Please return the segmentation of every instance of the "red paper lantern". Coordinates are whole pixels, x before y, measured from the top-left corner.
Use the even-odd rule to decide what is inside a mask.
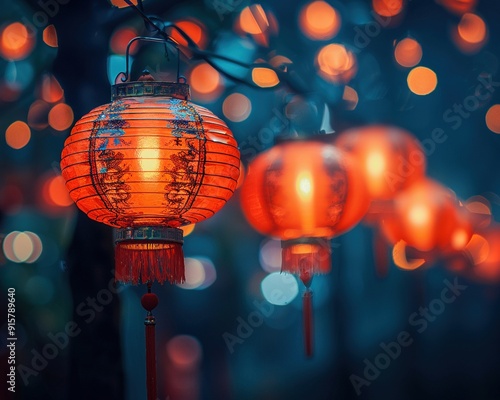
[[[306,352],[311,353],[309,312],[311,305],[311,294],[309,287],[314,274],[330,272],[331,266],[331,252],[329,239],[349,229],[361,219],[368,207],[368,200],[362,184],[356,177],[354,164],[333,145],[317,140],[293,140],[279,144],[259,155],[249,164],[247,176],[241,190],[242,209],[248,221],[255,229],[263,234],[280,238],[282,242],[282,271],[297,274],[307,288],[304,299],[304,307],[306,319]],[[329,140],[329,136],[322,137]]]
[[[313,273],[328,273],[331,267],[329,239],[349,229],[362,218],[367,209],[367,201],[363,187],[355,178],[354,164],[333,145],[313,140],[298,140],[282,143],[257,156],[248,167],[248,173],[241,190],[242,207],[247,220],[255,229],[263,234],[280,238],[283,246],[283,258],[282,271],[298,274],[305,283],[312,278]]]
[[[401,240],[418,250],[425,251],[437,250],[441,253],[460,250],[466,246],[472,234],[472,228],[465,209],[460,206],[453,192],[434,181],[427,179],[422,179],[395,197],[392,212],[384,216],[382,222],[382,230],[391,243],[396,243]]]
[[[424,176],[425,172],[426,159],[418,141],[413,135],[400,128],[378,125],[350,129],[340,134],[335,141],[335,145],[354,156],[358,163],[371,200],[387,200],[393,198],[396,194]]]
[[[182,282],[184,278],[184,263],[182,250],[183,236],[180,226],[201,221],[216,213],[234,193],[239,174],[240,158],[236,142],[226,124],[208,110],[189,101],[189,87],[186,83],[154,82],[150,74],[146,74],[137,82],[128,82],[112,86],[112,102],[94,109],[80,119],[75,125],[66,141],[62,152],[61,169],[70,195],[78,207],[92,219],[117,228],[115,253],[116,263],[116,280],[132,283],[158,281]]]
[[[376,227],[383,213],[390,209],[390,200],[399,192],[424,176],[426,163],[425,156],[417,139],[405,130],[395,127],[379,125],[371,125],[362,127],[350,129],[340,134],[335,142],[338,147],[352,155],[356,161],[360,170],[360,176],[366,187],[370,198],[372,202],[369,210],[364,221]],[[388,270],[387,246],[381,234],[376,230],[374,234],[373,248],[374,250],[376,271],[379,276],[384,276]]]

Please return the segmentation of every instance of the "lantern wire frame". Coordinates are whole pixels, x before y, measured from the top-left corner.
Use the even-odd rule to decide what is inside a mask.
[[[174,47],[177,53],[177,66],[176,81],[179,82],[181,77],[180,76],[180,52],[178,43],[170,37],[166,37],[160,38],[141,36],[137,36],[130,40],[127,45],[126,52],[126,63],[125,72],[120,72],[118,75],[116,81],[121,75],[121,81],[126,82],[130,80],[130,49],[133,43],[138,41],[142,41],[160,43],[164,43],[166,47],[166,53],[168,57],[168,49],[167,45],[170,44]]]

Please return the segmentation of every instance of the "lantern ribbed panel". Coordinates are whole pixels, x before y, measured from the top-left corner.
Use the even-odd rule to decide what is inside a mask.
[[[175,227],[204,220],[218,211],[233,194],[239,174],[240,161],[236,142],[226,124],[205,108],[186,101],[167,97],[145,97],[119,99],[90,111],[76,123],[65,143],[62,155],[61,167],[70,195],[80,209],[94,220],[116,227],[155,226],[168,226]]]
[[[403,239],[407,244],[421,251],[430,251],[438,248],[442,253],[451,249],[460,250],[467,244],[472,234],[472,228],[454,193],[440,184],[430,179],[424,178],[414,183],[408,188],[397,195],[394,200],[393,210],[385,215],[382,221],[382,231],[390,242],[395,243]]]
[[[248,221],[259,232],[285,240],[303,237],[331,237],[335,235],[335,227],[341,220],[348,191],[348,181],[341,154],[334,146],[316,141],[298,141],[280,144],[257,156],[249,165],[248,172],[241,194],[242,208]]]
[[[360,177],[364,180],[368,193],[372,200],[387,200],[391,199],[400,191],[406,188],[423,177],[425,173],[426,163],[425,154],[417,138],[406,131],[396,127],[377,125],[348,129],[340,134],[335,141],[335,145],[344,151],[351,154],[359,166]]]

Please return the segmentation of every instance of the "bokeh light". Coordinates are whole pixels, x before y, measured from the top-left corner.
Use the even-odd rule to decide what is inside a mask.
[[[340,15],[331,5],[324,1],[320,0],[306,4],[301,10],[299,16],[299,27],[305,36],[313,40],[329,40],[336,36],[340,29],[341,25],[341,19]]]
[[[281,270],[282,260],[282,252],[281,243],[279,240],[271,239],[265,239],[261,244],[259,254],[259,258],[260,264],[263,270],[269,273],[278,272]]]
[[[61,175],[55,175],[52,171],[46,175],[48,176],[41,178],[43,179],[42,190],[42,197],[46,205],[58,208],[63,207],[67,207],[73,204],[73,201],[70,197],[68,191],[66,187],[65,182]]]
[[[54,106],[50,111],[48,115],[48,121],[50,126],[54,129],[58,131],[62,131],[66,130],[71,127],[74,119],[73,109],[68,105],[64,103],[59,103]]]
[[[453,231],[451,238],[451,247],[455,250],[460,250],[464,248],[468,242],[470,238],[470,235],[466,229],[462,228],[458,228]]]
[[[264,297],[269,303],[282,306],[290,303],[297,297],[299,290],[296,278],[290,274],[282,274],[279,272],[273,272],[264,278],[261,283],[261,290]]]
[[[185,257],[185,282],[181,284],[177,284],[178,287],[185,289],[196,289],[200,290],[210,287],[215,281],[217,276],[215,267],[210,259],[203,257]]]
[[[241,34],[250,34],[255,42],[262,46],[269,46],[269,35],[278,33],[278,23],[276,18],[273,13],[268,10],[266,10],[259,4],[253,4],[246,7],[241,10],[239,17],[235,23],[235,31]]]
[[[25,231],[24,233],[29,236],[33,245],[33,250],[31,254],[25,261],[27,263],[33,263],[37,261],[41,255],[43,250],[43,244],[40,238],[36,233],[29,231]]]
[[[195,42],[197,46],[203,49],[206,47],[207,41],[208,39],[205,26],[199,21],[194,19],[187,20],[183,20],[177,21],[174,23],[181,29]],[[174,40],[182,46],[188,47],[188,44],[186,40],[176,29],[172,29],[170,35],[172,38]]]
[[[486,29],[486,25],[482,18],[475,14],[469,13],[465,13],[462,17],[458,25],[457,30],[461,38],[467,42],[475,44],[481,42],[485,39],[487,30]]]
[[[29,126],[34,129],[38,130],[42,130],[48,127],[48,117],[51,107],[46,101],[42,100],[35,100],[31,105],[28,112],[28,116],[27,121]]]
[[[401,66],[406,67],[412,67],[418,64],[422,57],[422,49],[419,43],[415,40],[411,38],[406,38],[398,42],[394,50],[394,56],[396,60]]]
[[[347,85],[344,88],[342,99],[344,101],[345,107],[348,110],[354,110],[356,107],[358,103],[359,99],[357,91],[351,87]]]
[[[10,124],[5,133],[5,138],[6,142],[11,148],[16,149],[20,149],[26,146],[29,142],[31,138],[31,131],[29,127],[25,122],[21,121],[16,121]]]
[[[27,231],[25,232],[13,231],[5,236],[2,245],[3,252],[6,258],[11,261],[17,263],[33,263],[40,257],[43,248],[41,240],[35,233]]]
[[[63,98],[64,92],[60,84],[56,78],[51,74],[47,74],[43,76],[40,88],[40,96],[45,102],[52,103],[57,103]]]
[[[189,80],[193,94],[193,97],[197,97],[203,100],[212,100],[218,96],[222,89],[222,79],[218,71],[208,64],[206,63],[202,63],[195,66],[191,71],[189,75]]]
[[[316,57],[316,64],[319,69],[319,73],[325,80],[340,84],[349,82],[353,78],[357,71],[357,65],[355,55],[343,45],[339,44],[329,44],[321,48]]]
[[[372,6],[374,11],[379,15],[385,17],[393,17],[399,14],[403,9],[404,3],[403,5],[403,0],[372,0]]]
[[[139,35],[133,27],[124,26],[126,27],[121,27],[115,30],[112,35],[110,41],[110,47],[111,51],[118,55],[122,55],[126,54],[126,49],[130,40]],[[130,54],[135,54],[138,48],[138,43],[136,42],[131,45],[130,50]]]
[[[45,44],[49,46],[50,47],[57,48],[58,46],[58,40],[57,33],[56,29],[54,25],[48,25],[43,31],[42,37]]]
[[[19,22],[13,22],[5,27],[1,33],[0,40],[0,55],[9,60],[20,60],[25,58],[30,54],[34,47],[35,43],[35,35],[29,33],[27,27],[23,24]]]
[[[500,104],[495,104],[490,107],[487,112],[485,118],[486,124],[489,130],[495,133],[500,134]]]
[[[202,348],[200,342],[194,337],[186,335],[178,335],[169,340],[167,344],[167,354],[170,361],[177,369],[186,370],[191,370],[197,367],[201,361],[202,355]]]
[[[406,241],[400,240],[393,246],[392,255],[393,261],[396,266],[404,270],[414,270],[420,267],[425,263],[425,259],[414,259],[408,260],[406,250],[407,246]]]
[[[250,99],[246,96],[240,93],[231,93],[224,101],[222,107],[223,113],[226,118],[233,122],[241,122],[247,119],[250,114],[252,109],[252,105]]]
[[[253,35],[260,34],[266,32],[269,27],[270,23],[268,19],[265,11],[260,4],[256,4],[243,8],[240,14],[239,21],[241,29],[245,32]]]
[[[276,72],[269,68],[260,67],[252,68],[252,79],[254,83],[258,86],[263,88],[274,87],[280,82]]]
[[[12,247],[13,255],[17,258],[18,262],[25,262],[29,258],[30,258],[34,250],[34,245],[31,237],[24,232],[19,232],[15,237],[12,243]]]
[[[465,13],[461,18],[456,28],[451,31],[451,37],[457,48],[465,54],[474,54],[480,51],[487,42],[488,36],[488,30],[485,21],[478,15],[470,13]]]
[[[408,75],[407,80],[408,86],[410,90],[414,93],[418,95],[427,95],[433,92],[437,85],[437,77],[434,71],[426,67],[420,66],[412,69]]]

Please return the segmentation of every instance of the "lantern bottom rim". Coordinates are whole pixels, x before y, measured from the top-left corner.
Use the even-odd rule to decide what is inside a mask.
[[[154,241],[176,243],[183,244],[183,231],[177,228],[161,226],[142,226],[138,227],[116,228],[114,231],[114,240],[115,244],[126,241]]]

